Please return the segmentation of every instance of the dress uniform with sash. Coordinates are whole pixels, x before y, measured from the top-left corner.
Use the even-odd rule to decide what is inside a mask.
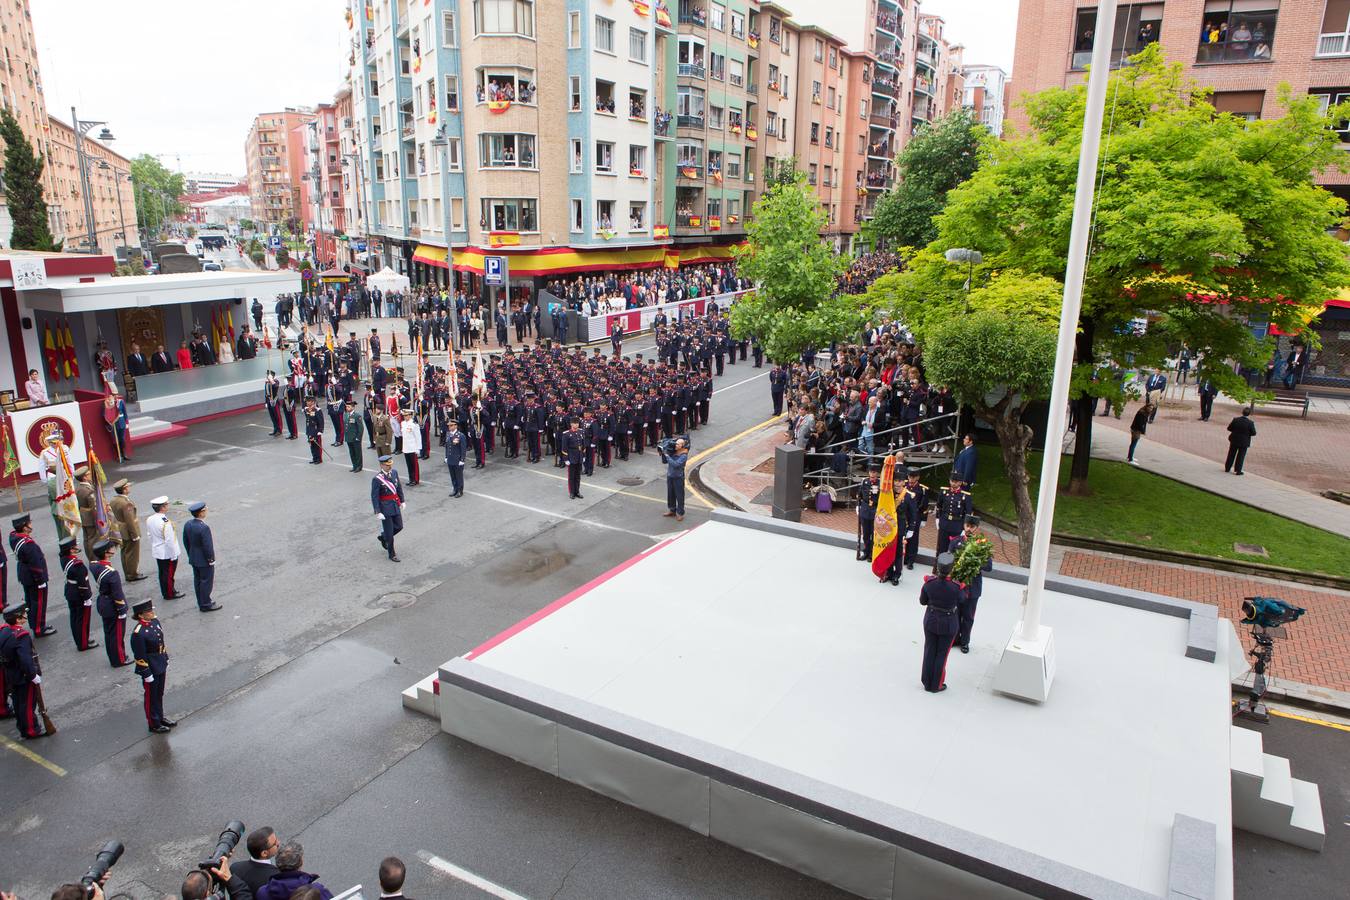
[[[287,440],[297,440],[297,406],[301,399],[301,388],[293,383],[286,386],[282,403],[282,413],[286,423],[288,433]]]
[[[17,600],[3,609],[4,624],[0,628],[0,667],[20,736],[26,739],[41,737],[44,733],[37,712],[37,690],[41,682],[41,670],[34,646],[32,633],[24,626],[26,604]]]
[[[857,506],[859,521],[859,535],[857,551],[857,559],[871,563],[873,552],[873,544],[875,516],[881,494],[881,486],[879,480],[880,466],[874,463],[869,466],[869,477],[867,481],[860,482],[856,488]]]
[[[966,516],[971,515],[972,507],[970,494],[962,488],[959,480],[953,479],[951,486],[940,489],[937,505],[938,529],[936,552],[940,554],[946,552],[949,548],[951,540],[962,532]]]
[[[926,607],[923,623],[925,641],[921,673],[921,680],[925,691],[934,692],[945,690],[945,670],[948,656],[959,631],[959,609],[964,593],[960,585],[949,578],[955,561],[951,553],[941,553],[937,559],[937,574],[925,576],[919,599],[920,604]]]
[[[94,582],[91,587],[97,591],[96,608],[102,620],[105,650],[111,666],[115,668],[130,664],[125,648],[128,609],[120,577],[107,558],[112,548],[111,542],[101,541],[94,546],[94,559],[89,566],[89,573]]]
[[[81,651],[97,647],[98,643],[90,640],[90,626],[93,613],[93,594],[89,579],[89,570],[76,551],[77,547],[75,538],[65,538],[60,543],[60,561],[64,574],[64,593],[68,608],[72,636],[77,649]]]
[[[165,645],[162,627],[153,612],[153,601],[146,600],[136,604],[133,609],[137,619],[131,635],[130,642],[137,673],[142,679],[144,698],[144,709],[149,733],[166,733],[176,725],[175,721],[166,718],[163,711],[163,701],[169,656]]]
[[[372,479],[371,490],[371,499],[374,512],[381,520],[381,531],[377,538],[387,552],[389,559],[396,562],[400,561],[395,551],[394,538],[403,528],[401,512],[405,504],[404,490],[397,473],[392,464],[394,458],[390,453],[380,457],[381,468]]]
[[[912,571],[918,553],[921,529],[928,516],[928,504],[929,496],[927,487],[920,482],[917,472],[909,471],[903,493],[904,518],[908,526],[902,536],[904,540],[903,564]]]
[[[55,632],[55,628],[46,625],[48,582],[48,571],[44,555],[31,534],[31,518],[27,513],[12,520],[13,530],[9,537],[9,543],[15,557],[17,579],[24,589],[29,625],[34,636],[41,637]]]

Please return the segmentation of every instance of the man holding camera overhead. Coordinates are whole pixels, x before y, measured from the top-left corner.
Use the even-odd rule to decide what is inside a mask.
[[[685,438],[676,438],[672,444],[665,442],[658,445],[661,458],[667,467],[667,500],[668,510],[663,516],[673,517],[678,521],[683,521],[685,509],[685,469],[688,459],[687,444]]]

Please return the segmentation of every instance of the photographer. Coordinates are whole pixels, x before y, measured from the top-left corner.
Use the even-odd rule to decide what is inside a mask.
[[[667,482],[667,500],[668,510],[664,517],[673,517],[678,521],[683,521],[685,509],[685,467],[688,460],[687,441],[683,438],[677,438],[671,446],[669,440],[658,445],[658,450],[667,468],[666,478]]]
[[[318,890],[323,900],[331,900],[332,893],[318,881],[320,876],[302,871],[303,859],[303,848],[299,842],[293,840],[285,843],[277,853],[275,860],[278,871],[257,893],[258,900],[288,900],[296,889],[310,887]]]
[[[221,857],[218,865],[204,871],[198,868],[186,874],[180,890],[182,900],[206,900],[212,893],[215,885],[224,885],[225,896],[233,900],[253,900],[253,893],[246,882],[230,870],[228,855]]]

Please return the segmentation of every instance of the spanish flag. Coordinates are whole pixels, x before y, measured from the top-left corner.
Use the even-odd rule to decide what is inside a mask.
[[[78,379],[80,373],[79,364],[74,344],[73,337],[68,321],[63,319],[63,341],[67,367],[69,376]]]
[[[50,378],[54,381],[60,381],[61,373],[58,362],[58,355],[50,325],[44,325],[44,349]]]
[[[55,328],[55,349],[58,371],[61,375],[68,379],[71,377],[69,357],[61,324],[59,322]]]
[[[899,528],[894,490],[896,458],[892,455],[887,457],[884,464],[880,482],[880,493],[874,518],[873,541],[872,572],[879,578],[883,578],[895,560],[898,549]]]

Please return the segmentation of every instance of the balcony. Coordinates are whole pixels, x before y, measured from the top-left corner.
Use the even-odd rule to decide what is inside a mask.
[[[401,136],[403,140],[412,140],[415,136],[416,127],[414,122],[410,120],[405,120],[401,129]]]
[[[701,115],[688,115],[682,114],[677,117],[677,127],[682,128],[690,128],[703,129],[705,126],[705,118]]]
[[[873,79],[872,84],[872,93],[893,98],[897,98],[899,94],[898,86],[896,82],[882,79],[878,77]]]
[[[686,214],[676,214],[676,228],[699,229],[703,229],[704,217],[698,215]]]
[[[916,75],[914,82],[914,87],[916,94],[921,94],[932,97],[934,93],[934,88],[932,82],[928,79]]]
[[[758,85],[754,82],[749,82],[746,86],[745,90],[748,95],[757,96],[758,94]]]
[[[706,69],[704,65],[697,63],[678,63],[678,75],[684,77],[689,77],[701,79],[706,79]]]
[[[876,19],[876,26],[878,30],[883,31],[894,36],[898,36],[900,32],[900,25],[897,16],[888,14],[883,12],[878,12]]]
[[[682,4],[678,16],[678,23],[706,27],[707,23],[707,15],[705,9]]]
[[[936,70],[936,58],[933,53],[920,50],[916,52],[915,60],[917,65],[921,65],[926,67],[931,70]]]
[[[894,117],[885,115],[872,114],[869,118],[869,124],[873,127],[890,130],[894,130],[898,123]]]

